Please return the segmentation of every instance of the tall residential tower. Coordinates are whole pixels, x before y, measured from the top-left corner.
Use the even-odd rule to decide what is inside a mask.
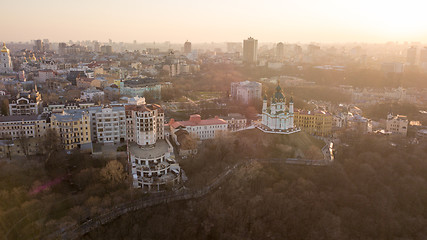
[[[258,40],[255,39],[251,37],[246,40],[243,41],[243,62],[246,64],[256,64],[257,62],[257,54],[258,44]]]

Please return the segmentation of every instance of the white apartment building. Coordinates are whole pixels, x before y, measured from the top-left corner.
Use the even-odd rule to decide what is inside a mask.
[[[37,115],[41,113],[42,109],[41,95],[37,92],[32,92],[34,93],[21,93],[15,98],[13,98],[9,104],[9,115]]]
[[[257,82],[249,81],[245,81],[241,82],[235,82],[231,83],[231,96],[234,101],[237,101],[245,104],[249,104],[251,101],[256,100],[261,100],[262,84]]]
[[[117,143],[124,142],[126,137],[126,124],[125,107],[113,107],[109,108],[95,107],[90,107],[86,110],[88,110],[91,120],[91,136],[93,142],[106,143]]]
[[[154,104],[145,104],[141,105],[125,105],[126,115],[126,122],[129,157],[133,181],[133,186],[147,192],[167,190],[168,185],[174,185],[179,183],[181,178],[181,172],[179,164],[176,163],[172,156],[173,148],[167,139],[164,139],[164,112],[160,105]]]
[[[408,120],[406,116],[402,115],[397,115],[395,116],[391,114],[388,114],[386,122],[386,131],[396,134],[407,135],[408,125]]]
[[[176,121],[173,119],[168,123],[171,128],[171,133],[173,134],[177,131],[181,129],[185,130],[191,134],[195,138],[200,140],[213,139],[217,136],[222,132],[227,131],[228,125],[226,121],[217,117],[209,119],[203,120],[202,121],[201,116],[196,114],[197,115],[191,115],[189,121]]]

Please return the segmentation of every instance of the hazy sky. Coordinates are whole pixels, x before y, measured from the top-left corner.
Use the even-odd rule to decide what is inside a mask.
[[[416,41],[427,42],[427,2],[420,0],[393,1],[361,0],[354,1],[338,0],[269,0],[259,1],[247,0],[174,0],[74,0],[70,1],[58,0],[3,0],[0,4],[2,11],[0,18],[2,25],[1,41],[25,41],[48,38],[52,41],[85,40],[95,40],[106,41],[111,38],[115,42],[130,42],[134,40],[141,42],[163,41],[180,42],[187,40],[194,42],[208,42],[241,41],[245,38],[252,36],[262,42],[355,42]]]

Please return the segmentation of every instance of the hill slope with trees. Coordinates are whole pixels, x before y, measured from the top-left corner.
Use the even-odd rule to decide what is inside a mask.
[[[87,235],[83,239],[264,239],[427,239],[427,207],[427,163],[424,158],[427,153],[427,144],[407,145],[400,139],[387,139],[376,136],[357,136],[349,139],[349,147],[340,147],[334,164],[329,167],[308,167],[254,162],[251,166],[240,170],[230,181],[212,194],[200,200],[172,203],[147,209],[123,216],[117,220]]]

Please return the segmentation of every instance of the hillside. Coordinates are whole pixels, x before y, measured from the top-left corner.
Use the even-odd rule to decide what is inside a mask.
[[[304,132],[300,132],[288,135],[274,134],[265,133],[257,129],[243,131],[234,133],[236,138],[248,145],[251,149],[255,150],[253,156],[259,158],[294,158],[298,157],[312,159],[321,159],[323,156],[320,149],[326,144],[321,140],[317,139]]]
[[[383,138],[375,136],[364,136],[356,140],[353,146],[339,148],[339,153],[334,164],[324,168],[255,162],[250,166],[243,168],[217,190],[202,199],[169,203],[127,214],[87,235],[81,239],[299,239],[303,240],[318,239],[335,239],[339,240],[362,239],[427,239],[427,212],[425,206],[427,199],[427,162],[423,159],[427,152],[427,143],[410,146],[406,149],[397,149]]]

